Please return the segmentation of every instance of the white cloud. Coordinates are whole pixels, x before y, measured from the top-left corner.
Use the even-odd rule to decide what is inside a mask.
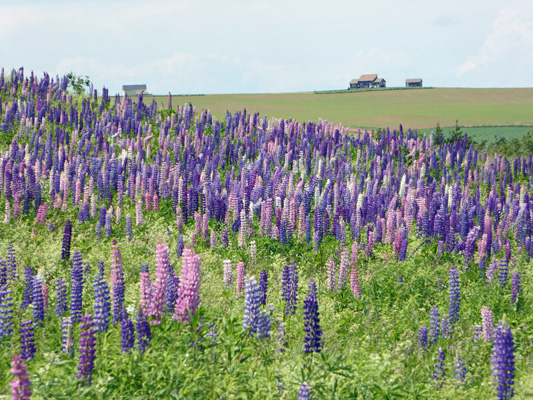
[[[481,47],[476,54],[467,58],[461,65],[457,67],[457,75],[460,77],[466,74],[477,70],[482,67],[507,65],[516,63],[520,64],[527,63],[533,67],[533,23],[527,15],[521,14],[513,10],[506,9],[500,12],[493,24],[493,30],[488,36]]]

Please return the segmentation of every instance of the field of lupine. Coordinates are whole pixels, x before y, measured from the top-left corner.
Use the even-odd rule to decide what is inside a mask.
[[[190,105],[146,106],[141,98],[109,97],[107,90],[72,99],[64,77],[36,77],[21,70],[0,74],[0,206],[4,213],[0,234],[0,398],[71,399],[204,399],[398,399],[520,399],[533,395],[533,306],[531,258],[533,254],[532,157],[512,159],[479,153],[464,140],[447,146],[410,131],[387,130],[379,137],[348,133],[343,127],[324,121],[279,120],[238,112],[220,121]]]

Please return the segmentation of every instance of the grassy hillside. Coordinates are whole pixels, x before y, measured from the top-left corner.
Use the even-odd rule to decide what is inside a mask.
[[[227,110],[233,112],[247,108],[248,112],[258,112],[269,117],[292,118],[302,121],[315,121],[320,118],[339,123],[352,128],[374,128],[397,127],[398,123],[402,123],[404,127],[413,129],[434,128],[438,121],[442,127],[454,126],[457,119],[462,126],[499,125],[533,125],[533,88],[521,89],[480,89],[458,88],[437,88],[426,90],[400,90],[318,94],[312,92],[272,94],[241,94],[190,96],[173,96],[173,105],[191,102],[199,109],[204,108],[209,109],[217,118],[223,118]],[[158,103],[168,105],[168,96],[155,96]],[[508,129],[498,130],[497,135],[507,135]],[[146,102],[152,102],[152,96],[146,96]],[[494,134],[494,129],[488,136],[492,138]]]

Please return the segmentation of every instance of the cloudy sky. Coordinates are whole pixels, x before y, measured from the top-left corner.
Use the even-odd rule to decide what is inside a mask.
[[[119,93],[123,84],[147,84],[149,92],[159,94],[288,92],[346,88],[350,80],[364,73],[377,73],[386,80],[388,86],[403,86],[406,78],[423,78],[425,86],[444,87],[533,87],[533,2],[529,0],[404,0],[400,1],[308,0],[164,0],[160,1],[28,0],[9,1],[0,0],[0,66],[9,69],[22,66],[39,74],[45,71],[53,75],[72,72],[89,76],[96,88],[107,87],[111,93]]]

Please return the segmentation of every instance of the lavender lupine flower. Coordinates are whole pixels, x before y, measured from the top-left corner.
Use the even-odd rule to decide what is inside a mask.
[[[47,283],[44,280],[42,283],[42,290],[43,306],[45,314],[48,308],[49,300],[49,292]]]
[[[35,322],[44,322],[44,313],[45,315],[42,287],[42,278],[38,275],[33,279],[32,288],[32,296],[33,314],[33,318]]]
[[[306,383],[303,383],[300,388],[298,394],[298,400],[311,400],[310,393],[310,391]]]
[[[237,264],[237,286],[236,284],[237,297],[241,297],[240,296],[243,292],[245,284],[245,265],[242,261]]]
[[[11,210],[10,203],[8,199],[6,199],[5,206],[5,216],[3,222],[5,224],[9,224],[11,220]]]
[[[351,269],[350,284],[351,290],[353,294],[356,299],[360,299],[361,297],[361,287],[359,282],[357,265],[353,264],[352,265]]]
[[[148,264],[144,264],[141,266],[140,283],[140,304],[142,311],[143,315],[148,315],[150,311],[150,307],[152,299],[152,282],[150,278],[148,268]]]
[[[224,279],[224,285],[227,287],[231,287],[233,282],[233,273],[231,264],[231,260],[224,260],[223,263],[223,268],[224,276],[223,281]]]
[[[430,340],[429,339],[431,345],[432,344],[436,343],[436,342],[440,336],[440,316],[439,309],[435,306],[433,306],[430,312],[430,317],[431,321],[430,324],[430,332],[429,336]]]
[[[216,248],[217,244],[216,234],[214,230],[211,230],[210,237],[210,247],[212,248]]]
[[[65,354],[71,354],[74,345],[73,341],[72,326],[72,322],[70,317],[62,317],[62,352]]]
[[[30,400],[32,393],[30,387],[32,382],[28,379],[29,375],[26,364],[23,363],[20,355],[16,354],[12,356],[11,370],[11,374],[16,378],[9,383],[12,388],[12,400]]]
[[[95,349],[96,340],[95,337],[95,331],[93,327],[94,323],[93,323],[91,315],[88,314],[81,318],[82,323],[80,326],[81,331],[80,346],[80,358],[78,366],[78,372],[76,375],[77,378],[88,382],[89,386],[91,384],[95,358],[96,358]]]
[[[70,258],[71,240],[72,230],[72,226],[70,220],[71,219],[67,219],[66,225],[65,225],[63,238],[62,247],[62,260],[67,260]]]
[[[256,265],[257,251],[256,244],[255,240],[250,242],[250,249],[251,259],[252,265]]]
[[[502,287],[506,286],[508,275],[508,265],[506,260],[501,258],[500,262],[499,275],[499,281]]]
[[[13,303],[11,295],[12,291],[7,284],[0,285],[0,339],[5,338],[11,336],[13,331]]]
[[[182,273],[180,281],[180,287],[178,299],[176,301],[175,310],[173,318],[181,322],[187,323],[190,321],[190,317],[194,315],[200,304],[199,292],[200,282],[200,275],[201,271],[200,266],[200,258],[191,247],[186,247],[184,251],[183,260]]]
[[[452,328],[449,316],[445,314],[442,316],[441,323],[441,337],[445,338],[446,339],[450,339],[451,337],[452,332]]]
[[[339,272],[338,288],[342,288],[342,287],[346,286],[348,278],[348,273],[350,265],[348,264],[350,263],[349,256],[349,252],[348,250],[344,250],[341,254],[341,258]]]
[[[33,359],[35,353],[34,334],[34,329],[35,325],[32,320],[25,320],[20,325],[21,329],[20,333],[21,349],[21,357],[25,360],[29,360]]]
[[[286,345],[286,336],[285,325],[283,322],[279,322],[278,325],[276,337],[279,344],[279,352],[282,353],[286,350],[284,348]]]
[[[135,340],[135,335],[133,321],[125,316],[124,317],[121,322],[121,341],[122,351],[126,353],[133,349]],[[127,312],[124,313],[127,315]]]
[[[455,360],[455,378],[461,383],[465,381],[466,377],[466,373],[467,371],[466,366],[462,358],[459,354],[457,354]]]
[[[483,329],[481,325],[475,325],[474,328],[474,343],[476,343],[481,339],[482,333],[482,329]]]
[[[328,262],[327,279],[327,287],[328,291],[335,291],[337,288],[337,280],[336,282],[337,276],[337,271],[335,262],[332,257],[331,257]]]
[[[308,290],[308,294],[304,302],[304,316],[305,326],[304,330],[306,334],[304,341],[305,343],[305,353],[314,352],[320,352],[322,348],[322,331],[320,327],[320,323],[318,307],[316,283],[311,280]]]
[[[71,275],[71,298],[70,309],[72,320],[74,324],[78,322],[81,317],[82,308],[83,290],[83,286],[82,257],[80,252],[76,251],[73,256],[73,265]]]
[[[494,333],[494,343],[492,351],[491,368],[494,381],[496,385],[495,388],[498,399],[503,400],[512,399],[514,392],[513,386],[515,377],[514,344],[513,335],[508,325],[504,322],[499,324]]]
[[[428,344],[428,333],[427,326],[421,326],[423,327],[419,328],[419,343],[422,349],[423,349],[427,348]]]
[[[439,388],[442,388],[445,374],[444,368],[445,354],[442,348],[438,348],[437,355],[434,366],[433,378],[436,382],[437,383]]]
[[[493,314],[491,310],[488,306],[483,306],[481,311],[483,330],[483,337],[486,342],[492,342],[494,334],[494,325]]]
[[[25,309],[32,301],[32,295],[31,297],[32,290],[33,276],[33,272],[32,268],[29,266],[25,268],[25,279],[24,298],[20,306],[21,309]]]
[[[95,330],[98,332],[103,332],[107,331],[111,314],[110,293],[109,288],[102,271],[98,271],[95,277],[95,280],[93,285],[95,302],[94,303],[94,314]]]
[[[150,343],[151,339],[151,332],[150,325],[146,319],[142,311],[142,308],[139,308],[137,320],[137,349],[143,354]]]
[[[520,293],[520,275],[518,271],[514,271],[512,275],[511,286],[512,286],[511,293],[511,304],[515,304],[517,302],[519,293]]]
[[[260,280],[259,282],[261,294],[260,297],[260,303],[264,306],[266,306],[267,295],[268,285],[268,277],[267,273],[265,269],[264,268],[260,275]]]
[[[54,229],[54,225],[50,222],[48,226],[48,230],[51,231],[55,230]]]
[[[110,281],[111,279],[111,295],[113,303],[113,319],[115,323],[121,320],[122,314],[122,309],[124,302],[124,298],[125,286],[122,262],[120,248],[117,244],[115,239],[113,239],[111,250],[111,258],[112,260]]]
[[[169,268],[168,246],[161,240],[156,246],[156,281],[153,288],[151,306],[149,315],[153,317],[150,322],[153,325],[157,325],[161,323],[161,318],[164,311],[165,299],[167,291]]]
[[[450,268],[449,273],[449,320],[452,326],[459,320],[460,296],[460,286],[459,275],[458,271],[454,268]]]
[[[56,314],[59,318],[68,310],[67,303],[67,295],[66,282],[61,278],[57,278],[56,281],[57,294],[56,309]]]

